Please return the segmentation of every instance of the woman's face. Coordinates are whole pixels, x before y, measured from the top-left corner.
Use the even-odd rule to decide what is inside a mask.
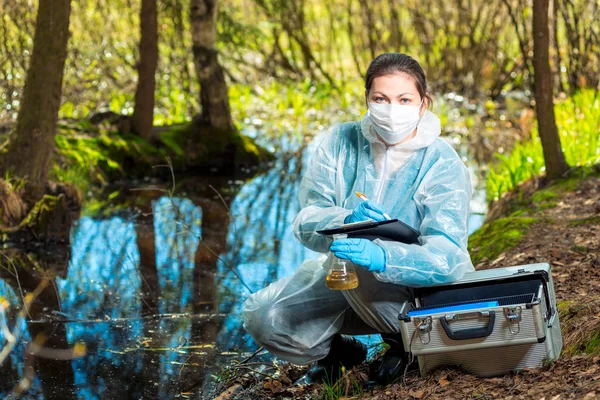
[[[398,73],[376,77],[372,80],[370,92],[366,94],[368,102],[383,104],[418,105],[422,103],[422,99],[417,89],[413,79],[409,75]],[[422,105],[421,113],[426,106],[426,98]]]

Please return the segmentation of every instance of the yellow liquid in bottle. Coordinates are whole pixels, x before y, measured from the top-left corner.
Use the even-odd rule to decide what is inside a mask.
[[[336,290],[345,290],[357,288],[359,283],[357,273],[352,271],[348,272],[342,272],[334,271],[327,275],[326,280],[326,285],[329,289]]]

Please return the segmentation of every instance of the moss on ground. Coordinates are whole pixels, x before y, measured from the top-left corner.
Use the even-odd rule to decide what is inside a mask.
[[[559,316],[561,320],[564,320],[565,316],[565,314],[574,303],[573,301],[563,300],[557,303],[557,308],[559,312]]]
[[[562,355],[567,357],[576,355],[581,354],[586,354],[590,356],[595,356],[600,354],[600,326],[596,326],[591,332],[583,332],[579,335],[578,340],[567,344],[562,351]]]
[[[600,327],[598,327],[592,336],[586,344],[585,342],[585,353],[589,355],[595,355],[600,354]]]
[[[518,216],[512,216],[501,218],[485,224],[470,236],[469,241],[469,249],[473,264],[477,264],[485,258],[492,260],[499,256],[502,253],[514,247],[519,244],[530,225],[538,221],[538,218]]]
[[[104,184],[124,176],[131,178],[158,175],[170,178],[170,172],[164,168],[153,168],[158,165],[164,165],[168,157],[176,173],[191,173],[204,175],[213,173],[231,175],[244,168],[254,168],[274,159],[273,154],[257,144],[255,140],[236,131],[232,132],[222,131],[204,126],[200,123],[188,123],[156,128],[152,138],[146,139],[131,133],[119,131],[119,125],[90,125],[78,120],[67,125],[61,125],[57,137],[58,154],[52,173],[51,179],[63,182],[72,182],[87,192],[90,181],[97,181]]]
[[[567,177],[551,182],[546,185],[544,183],[544,177],[536,181],[531,180],[523,183],[518,188],[511,192],[506,194],[501,200],[490,204],[488,215],[488,221],[494,220],[503,216],[526,216],[535,214],[546,209],[555,207],[563,194],[577,189],[579,182],[591,176],[600,177],[600,165],[576,167],[570,170]]]
[[[222,170],[226,172],[236,172],[232,170],[242,167],[250,167],[257,166],[264,162],[273,160],[274,156],[268,151],[256,143],[253,139],[238,132],[226,132],[199,126],[192,123],[174,126],[161,132],[158,136],[158,142],[153,145],[157,148],[150,158],[153,164],[164,164],[165,157],[169,157],[175,169],[183,172],[200,168]]]
[[[568,177],[550,183],[544,187],[536,190],[531,188],[537,185],[525,184],[507,196],[499,207],[493,210],[493,216],[480,228],[469,237],[469,249],[474,266],[485,259],[492,260],[504,252],[518,245],[531,224],[536,222],[555,223],[550,217],[541,217],[540,212],[546,209],[555,207],[564,193],[571,192],[577,190],[580,181],[590,176],[600,177],[600,165],[590,167],[577,167],[570,171]],[[600,224],[600,217],[594,216],[585,218],[571,221],[570,225],[575,226],[585,224]]]

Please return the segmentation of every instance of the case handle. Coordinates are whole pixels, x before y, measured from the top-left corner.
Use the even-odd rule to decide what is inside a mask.
[[[441,317],[440,318],[441,325],[449,338],[453,340],[463,340],[481,338],[489,336],[493,332],[495,321],[495,311],[486,311],[484,312],[478,312],[462,314],[451,314]],[[488,322],[486,326],[481,328],[472,328],[454,331],[452,329],[448,324],[448,320],[453,321],[463,319],[481,318],[479,317],[489,317]]]

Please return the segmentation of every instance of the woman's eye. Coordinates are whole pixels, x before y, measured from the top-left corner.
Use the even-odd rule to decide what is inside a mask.
[[[375,100],[377,102],[383,102],[386,100],[382,97],[376,97]]]
[[[400,99],[400,103],[403,104],[409,104],[411,102],[410,99],[406,98],[402,98],[404,99]]]

